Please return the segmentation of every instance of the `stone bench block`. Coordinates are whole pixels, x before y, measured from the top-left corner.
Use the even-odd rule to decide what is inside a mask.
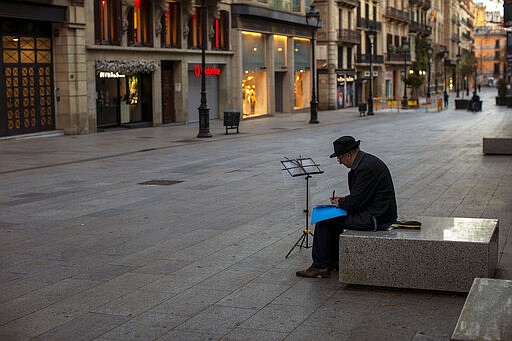
[[[498,255],[498,219],[488,219],[436,217],[419,217],[423,227],[419,230],[399,229],[388,231],[371,232],[346,230],[340,237],[339,242],[340,248],[339,279],[341,283],[460,292],[468,292],[475,277],[492,277],[497,267]]]
[[[487,138],[483,137],[483,154],[495,154],[512,155],[512,138]]]
[[[476,278],[467,297],[453,333],[450,340],[454,341],[465,340],[512,340],[512,281],[506,280],[483,278]]]

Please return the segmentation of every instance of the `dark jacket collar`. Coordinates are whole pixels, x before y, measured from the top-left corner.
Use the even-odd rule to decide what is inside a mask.
[[[356,169],[359,165],[363,157],[366,153],[365,152],[360,150],[356,156],[356,157],[352,165],[351,170]]]

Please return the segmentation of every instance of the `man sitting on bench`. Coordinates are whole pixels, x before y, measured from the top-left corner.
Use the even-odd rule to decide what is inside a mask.
[[[388,168],[385,163],[375,156],[360,150],[360,140],[356,141],[352,136],[344,136],[334,141],[334,152],[330,157],[337,157],[339,163],[350,169],[348,176],[348,182],[350,194],[344,197],[331,197],[331,203],[347,211],[347,216],[334,218],[322,221],[316,224],[312,252],[313,264],[306,270],[297,271],[296,275],[300,277],[319,278],[330,277],[330,270],[337,270],[339,251],[339,235],[343,232],[344,228],[356,230],[374,231],[386,229],[397,220],[397,207],[392,179]]]

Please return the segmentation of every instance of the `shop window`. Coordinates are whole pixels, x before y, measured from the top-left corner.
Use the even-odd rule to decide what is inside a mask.
[[[246,32],[242,32],[243,59],[243,71],[252,70],[257,70],[265,68],[265,45],[264,36],[260,33]]]
[[[220,11],[219,19],[215,19],[214,28],[215,32],[212,43],[213,48],[219,50],[229,50],[229,40],[230,22],[229,24],[230,17],[229,12],[225,11]]]
[[[311,48],[309,39],[294,38],[294,71],[295,69],[294,78],[294,101],[295,99],[294,108],[297,109],[301,109],[309,106],[311,99],[311,78],[310,55]]]
[[[242,32],[243,73],[242,85],[243,107],[243,117],[249,117],[263,115],[268,113],[268,109],[267,105],[268,95],[267,81],[268,77],[265,65],[265,36],[259,33],[247,32]]]
[[[120,0],[95,0],[94,3],[95,27],[95,40],[96,44],[111,45],[120,45],[121,37],[120,30],[121,22]]]
[[[129,45],[136,46],[152,46],[152,8],[150,0],[134,0],[134,7],[130,9],[128,17],[129,18],[128,39]]]
[[[188,47],[197,49],[202,47],[202,14],[201,7],[194,7],[194,14],[190,17],[188,25],[189,32],[188,37]]]
[[[168,9],[162,17],[162,33],[161,37],[162,39],[161,43],[162,47],[169,47],[178,48],[181,46],[180,31],[180,15],[181,9],[180,3],[173,0],[168,2]]]
[[[287,62],[286,64],[287,56],[287,37],[285,36],[274,35],[274,53],[275,69],[277,70],[282,69],[286,69],[287,67]]]

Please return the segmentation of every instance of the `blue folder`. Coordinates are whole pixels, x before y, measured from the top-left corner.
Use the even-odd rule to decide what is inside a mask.
[[[314,207],[312,211],[311,220],[311,224],[315,224],[318,222],[337,217],[345,216],[347,215],[347,211],[343,209],[339,208],[334,205],[319,205],[315,207]]]

